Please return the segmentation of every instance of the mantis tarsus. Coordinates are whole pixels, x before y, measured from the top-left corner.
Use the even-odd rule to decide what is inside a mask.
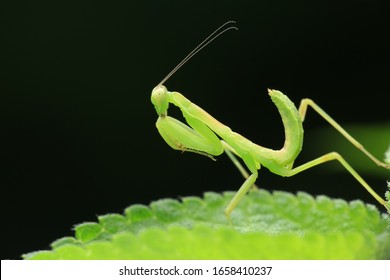
[[[158,131],[169,146],[176,150],[192,152],[210,157],[217,156],[225,152],[246,179],[225,209],[225,213],[228,218],[239,202],[255,183],[258,176],[258,171],[262,165],[275,174],[282,176],[289,177],[315,166],[333,160],[339,161],[344,167],[372,196],[390,212],[390,205],[373,190],[365,181],[347,162],[338,152],[331,152],[317,158],[294,168],[293,164],[302,149],[303,141],[303,124],[308,106],[312,108],[349,141],[379,166],[390,170],[390,165],[380,161],[369,152],[311,99],[303,99],[298,109],[288,97],[279,91],[269,89],[268,93],[279,112],[283,122],[285,133],[285,140],[284,145],[279,151],[257,145],[220,122],[205,111],[178,92],[170,92],[163,84],[168,78],[201,49],[221,34],[228,30],[237,28],[233,26],[223,29],[226,25],[235,22],[227,22],[211,34],[166,76],[152,91],[151,100],[159,117],[156,123]],[[180,108],[188,125],[168,116],[168,108],[170,103]],[[241,158],[250,173],[249,175],[237,158]]]

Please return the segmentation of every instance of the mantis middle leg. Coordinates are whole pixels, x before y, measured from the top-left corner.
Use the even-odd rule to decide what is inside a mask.
[[[250,175],[240,162],[237,157],[238,156],[239,158],[239,156],[233,148],[228,144],[225,141],[221,140],[222,146],[223,144],[224,150],[225,152],[236,167],[244,178],[244,179],[248,179],[250,176]],[[253,184],[253,188],[256,189],[259,187],[255,184]]]

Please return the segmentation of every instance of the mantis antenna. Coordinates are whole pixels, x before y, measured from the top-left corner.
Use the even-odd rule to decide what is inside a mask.
[[[163,85],[170,77],[188,61],[196,54],[210,43],[220,36],[224,33],[230,30],[237,30],[239,29],[235,26],[226,26],[228,25],[237,23],[234,21],[227,21],[219,27],[206,38],[196,47],[171,71],[167,75],[158,85],[159,86]]]

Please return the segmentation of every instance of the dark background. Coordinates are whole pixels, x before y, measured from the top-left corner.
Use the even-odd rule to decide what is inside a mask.
[[[267,88],[280,89],[297,104],[304,97],[312,98],[341,123],[376,123],[388,119],[389,73],[389,44],[387,40],[390,23],[389,15],[382,1],[183,1],[166,1],[39,1],[2,1],[0,5],[1,34],[0,49],[0,144],[1,234],[1,258],[19,258],[22,253],[49,248],[50,243],[60,237],[73,234],[72,225],[85,221],[95,221],[98,214],[121,213],[125,207],[135,203],[147,203],[160,198],[200,195],[205,191],[237,190],[243,180],[224,154],[215,162],[195,154],[177,152],[169,148],[155,129],[156,114],[150,101],[151,90],[165,75],[207,35],[226,20],[236,20],[239,31],[226,33],[196,56],[165,83],[168,88],[180,92],[234,130],[259,144],[273,148],[280,148],[283,142],[283,130],[278,112],[265,92]],[[270,190],[304,191],[349,199],[361,199],[378,205],[346,172],[329,176],[325,165],[285,180],[261,169],[258,185]],[[308,137],[305,146],[314,153],[303,152],[297,164],[327,152],[316,149],[317,143]],[[310,111],[305,127],[307,131],[327,125]],[[375,178],[365,173],[365,177],[381,195],[385,189],[384,178]],[[179,112],[172,107],[172,114],[179,117]]]

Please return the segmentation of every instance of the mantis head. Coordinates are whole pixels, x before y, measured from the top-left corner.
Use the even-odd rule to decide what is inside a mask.
[[[154,106],[157,113],[160,117],[163,117],[167,115],[167,111],[169,106],[168,97],[168,93],[167,88],[163,85],[160,84],[155,87],[152,91],[151,97],[151,101]]]

